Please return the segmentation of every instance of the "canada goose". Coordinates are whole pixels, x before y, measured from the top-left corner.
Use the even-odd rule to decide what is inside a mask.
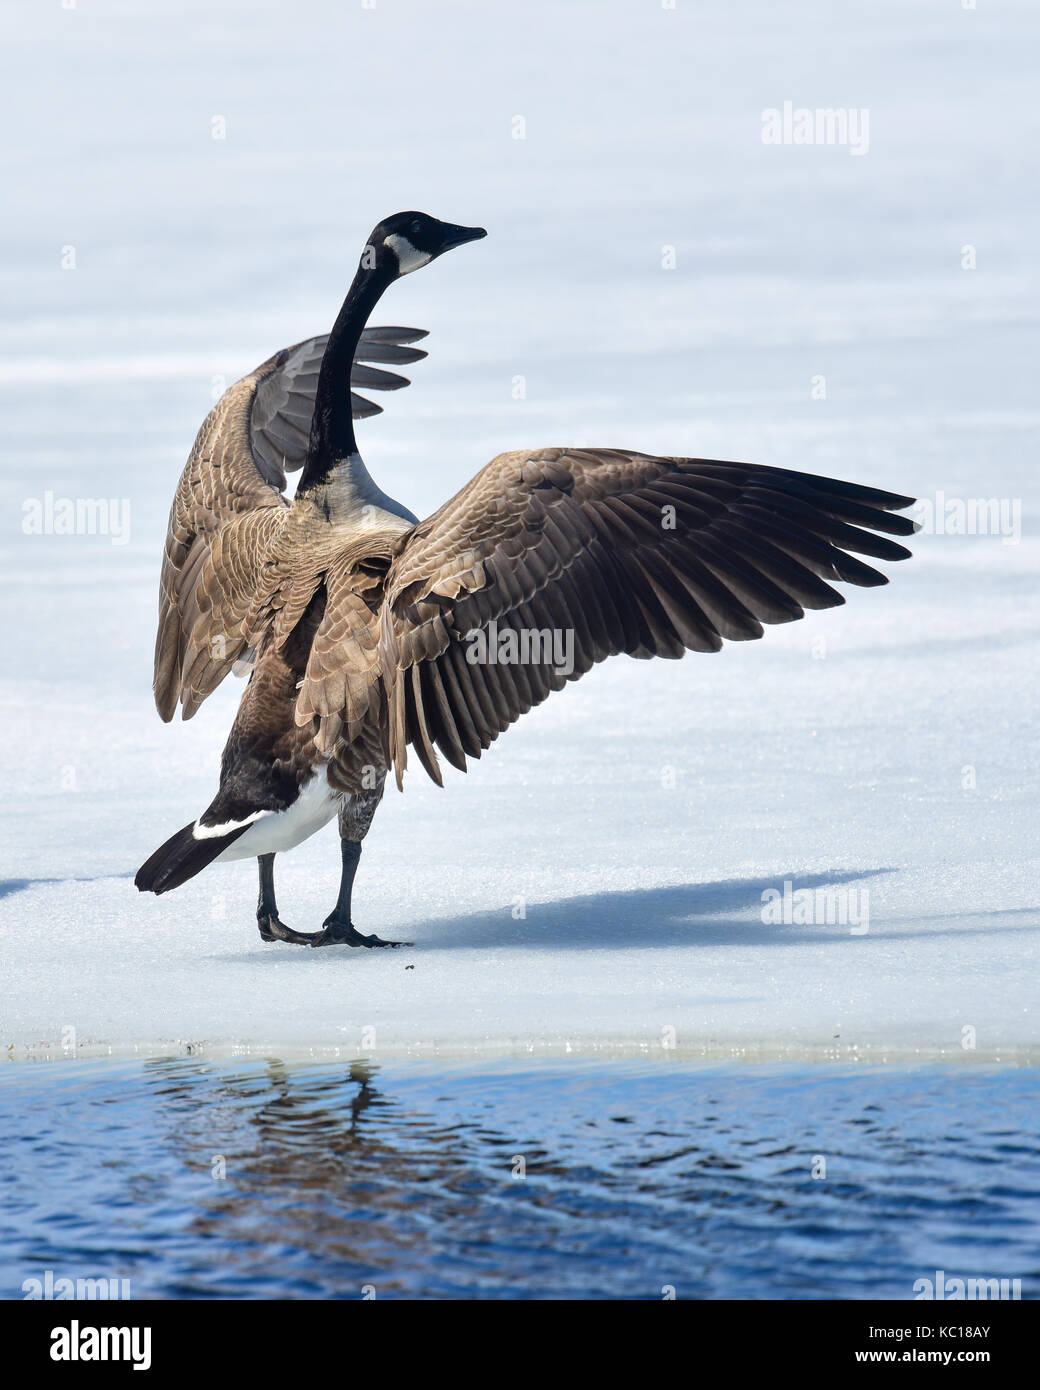
[[[827,580],[877,587],[888,579],[849,552],[898,561],[911,552],[878,532],[906,536],[917,527],[899,512],[912,497],[774,467],[595,448],[523,450],[501,454],[422,523],[377,487],[357,453],[351,412],[337,387],[350,368],[366,319],[389,284],[449,249],[486,233],[403,212],[374,228],[322,358],[303,473],[291,508],[249,476],[230,498],[211,482],[219,452],[189,459],[171,522],[203,539],[199,556],[168,544],[163,593],[185,635],[156,649],[156,695],[162,712],[171,712],[179,689],[186,717],[222,676],[236,653],[255,652],[255,664],[223,756],[220,789],[209,808],[156,851],[137,873],[137,887],[158,893],[177,887],[213,861],[258,856],[260,872],[259,927],[262,938],[307,944],[396,945],[356,931],[351,921],[351,894],[360,852],[391,767],[400,788],[410,746],[434,782],[441,783],[438,753],[462,770],[522,714],[609,655],[673,657],[763,635],[763,627],[845,602]],[[316,934],[295,932],[279,921],[273,883],[273,855],[296,845],[338,814],[343,871],[337,905]],[[202,574],[187,612],[177,599],[191,564]]]

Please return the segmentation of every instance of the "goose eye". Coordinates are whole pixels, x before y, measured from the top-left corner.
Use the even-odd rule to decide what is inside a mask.
[[[419,219],[414,219],[410,225],[410,231],[415,234],[418,234],[421,230],[421,223]]]

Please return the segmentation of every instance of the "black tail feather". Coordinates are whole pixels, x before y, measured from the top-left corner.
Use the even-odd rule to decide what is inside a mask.
[[[155,851],[139,869],[135,878],[135,886],[141,891],[149,891],[158,894],[177,888],[208,866],[225,848],[236,840],[249,827],[241,826],[222,836],[210,836],[197,840],[193,835],[194,821],[176,833]]]

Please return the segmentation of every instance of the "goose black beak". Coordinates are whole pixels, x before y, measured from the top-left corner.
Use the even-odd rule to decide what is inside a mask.
[[[445,223],[442,243],[438,254],[442,254],[448,250],[475,240],[483,239],[487,234],[486,229],[479,227],[467,227]]]

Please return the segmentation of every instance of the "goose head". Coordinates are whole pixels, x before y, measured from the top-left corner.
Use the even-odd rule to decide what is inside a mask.
[[[351,379],[354,355],[364,327],[381,296],[395,280],[424,266],[455,247],[487,236],[483,228],[447,223],[417,211],[405,211],[386,218],[372,230],[361,253],[359,265],[327,341],[316,386],[308,452],[296,493],[300,499],[323,483],[340,462],[354,458],[361,467],[354,433],[350,392],[341,388]]]
[[[381,268],[384,273],[395,279],[417,270],[451,249],[486,236],[486,229],[447,223],[421,212],[409,211],[396,214],[381,221],[370,235],[362,257],[363,269],[367,258],[371,269]]]

